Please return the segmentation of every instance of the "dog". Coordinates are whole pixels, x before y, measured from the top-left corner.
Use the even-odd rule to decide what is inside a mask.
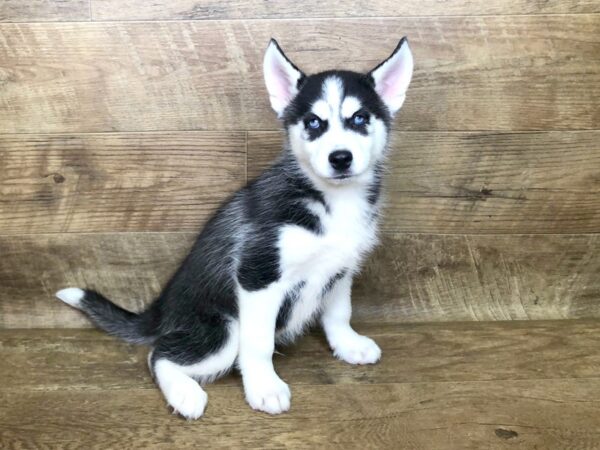
[[[55,293],[60,300],[85,312],[96,326],[128,342],[152,346],[148,359],[150,372],[173,410],[189,420],[203,416],[208,397],[201,386],[237,367],[241,372],[246,401],[253,409],[276,415],[290,409],[290,387],[276,374],[272,360],[275,344],[290,342],[317,320],[321,323],[334,356],[350,364],[373,364],[380,360],[381,350],[373,340],[354,331],[351,325],[351,283],[366,255],[377,244],[377,226],[381,205],[381,186],[386,158],[388,138],[393,118],[402,105],[413,73],[413,57],[406,38],[402,38],[392,54],[368,73],[334,70],[306,76],[284,53],[276,41],[271,39],[263,60],[264,77],[271,104],[287,132],[286,144],[277,162],[224,203],[202,229],[192,249],[156,300],[139,314],[125,310],[91,289],[67,288]]]

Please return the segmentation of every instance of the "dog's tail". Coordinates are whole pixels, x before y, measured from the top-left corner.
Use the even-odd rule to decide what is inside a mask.
[[[128,342],[138,344],[148,344],[153,342],[157,338],[154,334],[155,330],[149,329],[146,318],[144,314],[136,314],[126,310],[113,303],[102,295],[92,290],[85,290],[78,288],[68,288],[60,290],[56,293],[56,297],[71,306],[81,310],[89,316],[93,323],[110,334],[120,338]]]

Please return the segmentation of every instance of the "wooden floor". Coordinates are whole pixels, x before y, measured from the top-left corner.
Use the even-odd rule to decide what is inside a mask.
[[[193,423],[171,414],[147,373],[144,348],[127,345],[94,330],[0,330],[0,448],[127,448],[306,447],[457,449],[491,449],[502,448],[547,449],[563,448],[580,449],[600,448],[600,320],[532,321],[380,325],[358,325],[357,329],[375,338],[383,349],[384,359],[376,366],[352,367],[331,358],[322,335],[316,333],[302,339],[296,346],[281,349],[275,361],[278,372],[293,387],[292,411],[277,417],[251,411],[244,401],[239,375],[233,374],[207,387],[209,402],[205,417]]]

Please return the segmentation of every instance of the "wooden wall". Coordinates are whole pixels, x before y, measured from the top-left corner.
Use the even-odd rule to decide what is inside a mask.
[[[381,245],[357,282],[355,300],[356,320],[411,321],[487,320],[600,317],[600,3],[595,0],[504,1],[375,0],[368,2],[209,0],[3,0],[0,9],[0,327],[76,327],[89,325],[79,314],[54,300],[53,291],[68,285],[95,286],[126,307],[140,308],[158,292],[191,244],[195,232],[226,196],[262,169],[279,152],[282,134],[268,103],[261,72],[262,55],[270,36],[276,37],[292,59],[307,72],[336,67],[367,71],[388,54],[402,35],[408,34],[417,63],[407,101],[397,120],[387,192],[388,205]]]

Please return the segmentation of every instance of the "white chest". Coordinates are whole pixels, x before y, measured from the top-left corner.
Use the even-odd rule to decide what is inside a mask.
[[[319,217],[321,225],[321,234],[314,233],[302,227],[290,225],[282,228],[279,241],[280,257],[280,265],[282,278],[295,282],[299,281],[310,282],[313,278],[322,279],[327,279],[343,270],[355,271],[359,266],[366,253],[372,249],[376,242],[376,222],[374,218],[372,209],[366,200],[358,196],[354,198],[332,198],[328,204],[328,211],[320,204],[312,204],[311,208]]]
[[[282,229],[279,242],[281,278],[285,286],[292,287],[302,283],[302,287],[292,307],[288,322],[281,334],[284,339],[290,339],[299,334],[321,307],[324,287],[337,275],[343,272],[351,274],[357,271],[364,257],[376,243],[376,222],[372,209],[365,199],[345,197],[328,202],[328,210],[320,204],[311,205],[311,210],[319,216],[322,232],[318,234],[298,226],[286,226]]]

